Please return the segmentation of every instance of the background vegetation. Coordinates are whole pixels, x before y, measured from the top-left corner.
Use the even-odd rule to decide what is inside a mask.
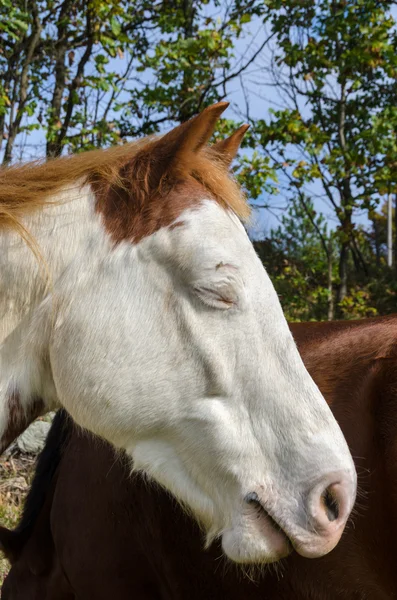
[[[397,58],[396,3],[383,0],[151,0],[0,0],[0,155],[4,164],[33,157],[48,157],[121,143],[142,135],[162,131],[196,113],[206,105],[224,98],[231,99],[234,119],[223,119],[217,135],[222,136],[245,120],[252,126],[235,170],[259,216],[255,231],[257,249],[277,288],[289,320],[356,318],[396,311],[397,269],[386,266],[386,196],[397,196]]]

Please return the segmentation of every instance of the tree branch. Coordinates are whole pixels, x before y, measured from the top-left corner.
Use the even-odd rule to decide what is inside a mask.
[[[82,78],[84,74],[85,67],[91,56],[94,44],[94,34],[92,26],[91,10],[87,9],[86,21],[87,43],[86,48],[79,62],[76,73],[69,87],[69,93],[64,120],[59,132],[58,139],[58,146],[57,151],[59,156],[62,151],[62,146],[68,130],[72,116],[75,104],[74,97],[74,93],[81,84]]]

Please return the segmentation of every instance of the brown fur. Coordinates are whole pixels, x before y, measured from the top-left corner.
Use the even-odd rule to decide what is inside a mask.
[[[59,588],[69,585],[74,591],[73,600],[116,598],[122,600],[333,600],[391,600],[397,598],[396,547],[397,528],[397,316],[352,323],[294,324],[291,328],[306,365],[330,404],[352,450],[358,473],[360,490],[355,513],[336,549],[322,559],[308,560],[293,554],[276,569],[272,567],[252,571],[253,580],[244,575],[244,571],[222,559],[220,546],[215,542],[208,551],[203,551],[203,537],[198,527],[166,492],[136,476],[130,479],[128,463],[107,444],[75,429],[62,456],[53,488],[48,487],[47,498],[29,543],[25,544],[7,579],[2,600],[58,600],[64,597],[49,589],[56,576]],[[48,569],[39,577],[34,577],[30,565],[39,553]],[[40,530],[47,531],[50,523],[51,540],[46,542]],[[27,580],[30,586],[19,593],[18,586]],[[43,540],[40,545],[34,544],[35,539]],[[48,547],[53,554],[49,560]]]
[[[211,151],[213,154],[218,156],[219,160],[223,163],[225,167],[229,167],[237,153],[239,148],[246,133],[249,128],[249,124],[244,124],[235,131],[230,137],[220,141],[211,146]]]
[[[161,176],[160,180],[154,179],[155,184],[151,190],[151,175],[150,171],[151,156],[144,151],[143,156],[139,155],[124,165],[119,171],[117,183],[101,180],[91,181],[97,198],[97,210],[102,214],[106,228],[116,242],[127,239],[137,242],[161,228],[172,224],[184,210],[198,206],[204,196],[214,199],[226,208],[231,208],[239,217],[244,218],[249,215],[248,206],[242,198],[241,193],[237,185],[229,176],[221,163],[208,153],[202,153],[190,156],[184,164],[179,164],[177,171],[171,171]]]

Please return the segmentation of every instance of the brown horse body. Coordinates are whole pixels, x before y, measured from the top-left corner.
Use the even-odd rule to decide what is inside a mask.
[[[330,404],[354,456],[359,477],[360,493],[355,514],[336,549],[322,559],[308,560],[294,554],[284,560],[277,570],[271,567],[254,572],[252,581],[238,568],[221,557],[221,548],[215,543],[208,551],[203,551],[203,537],[197,526],[167,493],[137,476],[129,477],[129,465],[109,445],[76,429],[65,414],[58,414],[52,435],[39,462],[38,473],[25,509],[24,518],[15,536],[3,529],[0,539],[13,564],[3,589],[3,600],[104,600],[111,597],[120,600],[240,600],[246,598],[253,600],[385,600],[397,598],[396,544],[397,524],[397,316],[358,322],[319,324],[298,324],[291,327],[306,366]]]

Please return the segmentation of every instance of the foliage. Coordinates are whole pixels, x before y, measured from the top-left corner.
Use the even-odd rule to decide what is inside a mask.
[[[316,213],[310,200],[304,209],[297,200],[292,200],[286,213],[282,216],[280,225],[271,231],[267,239],[255,243],[257,251],[264,263],[279,295],[286,317],[291,321],[328,320],[330,313],[330,288],[334,297],[339,282],[338,269],[337,233],[329,230],[323,216]],[[385,209],[383,205],[379,212],[372,212],[372,220],[368,226],[357,228],[357,238],[366,262],[370,269],[367,273],[350,257],[347,265],[350,283],[345,297],[338,303],[337,307],[340,318],[347,319],[365,318],[395,312],[397,304],[397,284],[396,271],[386,266],[386,224]],[[375,242],[374,222],[377,228],[377,236],[382,242],[377,250]]]
[[[5,138],[4,162],[12,161],[17,136],[40,128],[47,140],[46,156],[58,156],[66,149],[76,151],[118,143],[127,137],[157,132],[164,125],[185,120],[208,104],[226,96],[228,84],[241,75],[256,57],[251,53],[235,68],[235,41],[240,37],[252,17],[259,15],[264,8],[259,0],[236,0],[226,5],[216,1],[213,15],[208,8],[206,0],[149,1],[145,0],[63,0],[57,4],[52,0],[0,0],[0,107],[0,137]]]
[[[364,260],[356,239],[354,217],[358,211],[376,209],[382,194],[397,191],[397,111],[396,106],[397,52],[397,35],[394,21],[388,12],[394,2],[370,0],[344,0],[336,1],[320,0],[288,1],[266,0],[269,11],[267,18],[277,38],[277,48],[273,68],[274,80],[286,105],[284,109],[272,111],[271,120],[256,123],[256,130],[266,152],[272,160],[270,166],[282,171],[290,187],[289,198],[301,198],[302,194],[321,186],[321,193],[338,221],[339,269],[340,284],[339,301],[347,294],[349,253],[354,253],[359,261]]]
[[[286,317],[291,321],[326,320],[328,313],[329,305],[328,274],[329,258],[331,259],[332,275],[333,280],[337,279],[337,268],[332,248],[334,235],[328,231],[327,225],[323,216],[315,213],[312,202],[308,201],[305,210],[296,200],[292,200],[287,213],[282,216],[280,225],[276,229],[272,229],[268,238],[264,241],[255,243],[257,250],[266,267],[279,295]],[[319,231],[326,244],[325,249],[319,237]]]

